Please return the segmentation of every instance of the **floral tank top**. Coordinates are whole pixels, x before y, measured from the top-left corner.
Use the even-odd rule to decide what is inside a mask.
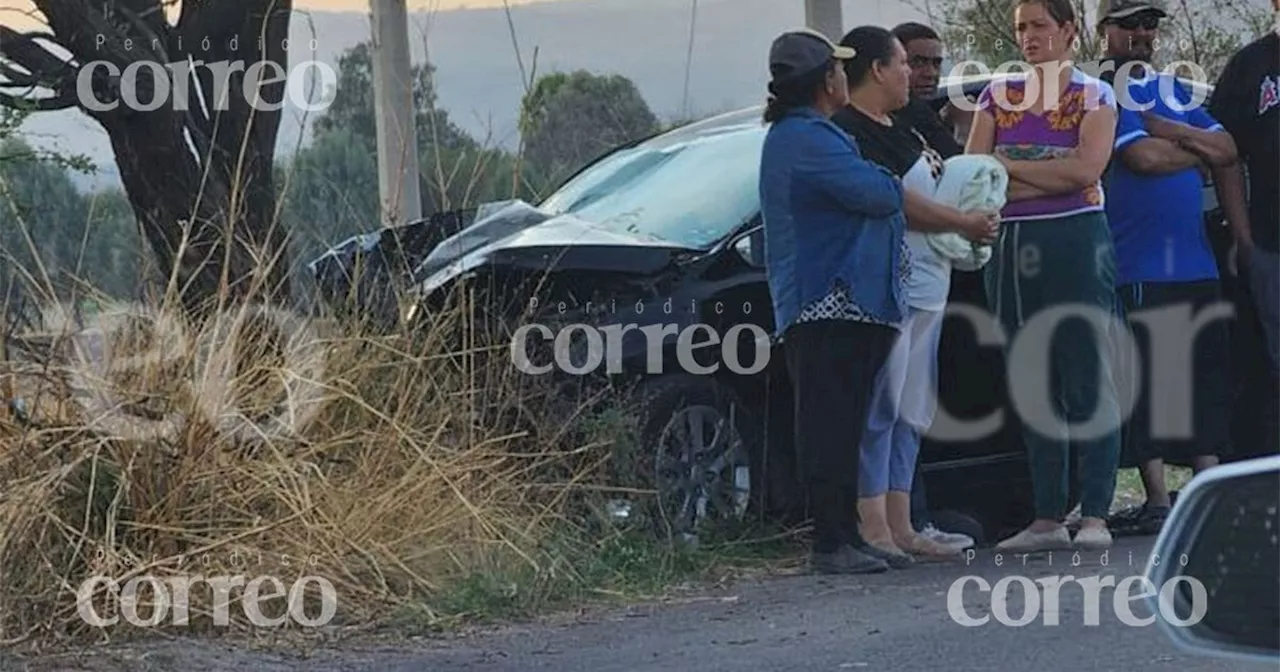
[[[978,98],[979,109],[990,109],[995,121],[995,152],[1014,160],[1048,160],[1066,156],[1078,146],[1081,126],[1085,113],[1102,105],[1116,109],[1116,98],[1110,85],[1085,73],[1077,68],[1072,68],[1068,87],[1054,110],[1052,105],[1041,114],[1022,109],[1026,95],[1026,75],[1020,74],[988,84]],[[1001,211],[1002,220],[1029,220],[1055,218],[1104,210],[1104,193],[1101,180],[1077,192],[1011,202]]]

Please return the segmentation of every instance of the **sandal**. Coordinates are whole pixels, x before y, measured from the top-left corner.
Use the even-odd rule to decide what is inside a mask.
[[[963,557],[964,549],[940,543],[922,535],[916,534],[910,538],[895,544],[903,551],[913,556],[916,560],[924,562],[943,562],[955,560]]]
[[[871,542],[867,542],[858,550],[866,554],[884,561],[893,569],[903,569],[912,566],[915,562],[914,557],[901,549],[896,548],[890,549],[883,547]]]

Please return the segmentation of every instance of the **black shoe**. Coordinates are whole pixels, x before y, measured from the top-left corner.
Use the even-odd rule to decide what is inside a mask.
[[[1151,506],[1145,503],[1143,505],[1131,507],[1118,512],[1110,517],[1107,522],[1113,536],[1152,536],[1158,534],[1170,512],[1171,508],[1162,506]]]
[[[1114,529],[1134,526],[1141,515],[1145,508],[1145,504],[1132,506],[1119,510],[1112,514],[1107,519],[1107,524],[1109,528]]]
[[[915,559],[910,555],[905,553],[889,551],[875,546],[865,542],[859,549],[864,553],[884,561],[890,567],[894,569],[903,569],[911,566],[915,564]]]
[[[810,557],[810,565],[812,570],[818,573],[829,574],[859,574],[880,573],[888,570],[889,566],[885,561],[847,545],[842,545],[834,552],[825,553],[813,552]]]

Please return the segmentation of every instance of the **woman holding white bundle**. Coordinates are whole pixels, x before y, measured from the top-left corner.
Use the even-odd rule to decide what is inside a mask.
[[[909,224],[905,242],[911,273],[905,284],[909,314],[900,326],[901,335],[879,378],[860,449],[860,475],[858,509],[862,535],[868,546],[896,568],[913,564],[912,554],[929,558],[956,558],[962,549],[944,545],[918,534],[911,523],[910,496],[922,432],[929,427],[936,408],[937,352],[950,285],[951,261],[930,245],[930,236],[954,234],[975,245],[988,245],[996,239],[999,210],[967,212],[933,201],[945,163],[906,119],[894,113],[908,103],[910,66],[904,46],[886,29],[867,25],[849,32],[841,43],[854,49],[858,56],[844,63],[850,87],[850,104],[831,119],[854,137],[866,158],[900,177],[906,190],[904,209]]]

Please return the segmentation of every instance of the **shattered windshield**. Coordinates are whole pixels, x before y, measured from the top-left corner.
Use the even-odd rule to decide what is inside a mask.
[[[760,154],[766,129],[757,121],[733,126],[723,126],[699,133],[675,132],[615,153],[580,174],[543,202],[539,208],[551,215],[572,214],[607,230],[660,240],[695,249],[706,249],[758,212],[758,182]]]

